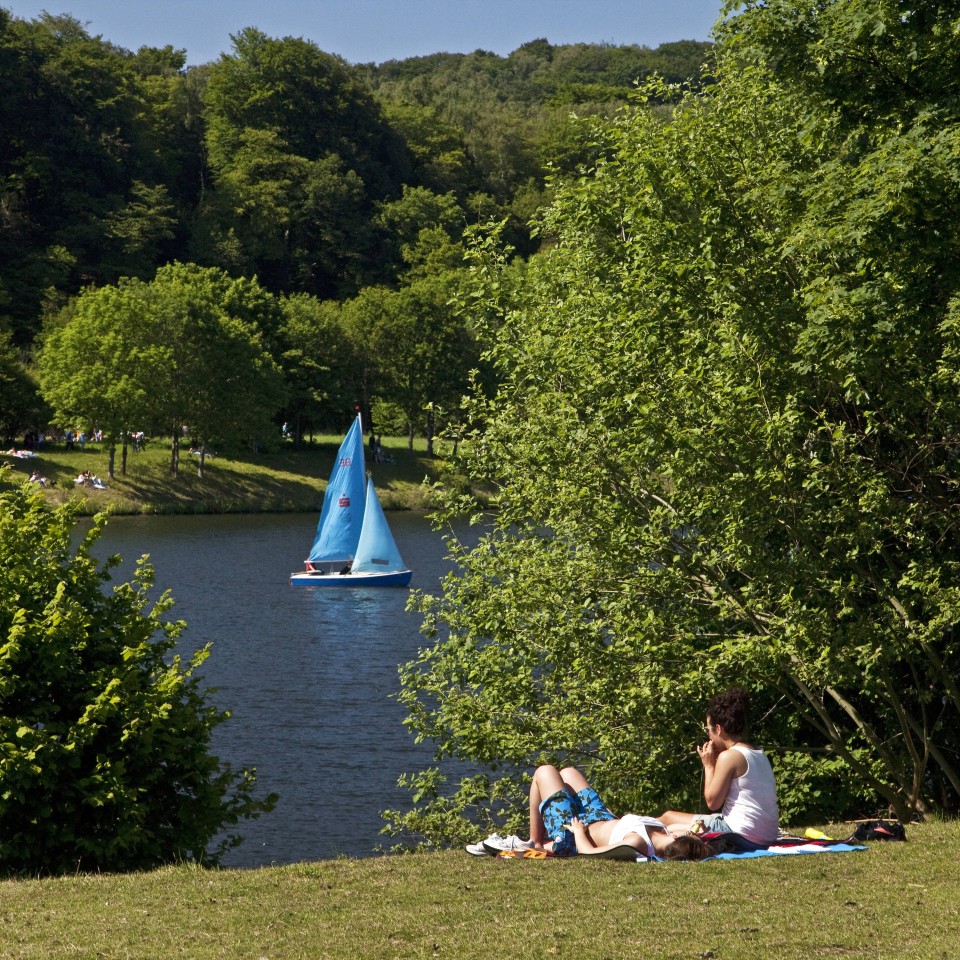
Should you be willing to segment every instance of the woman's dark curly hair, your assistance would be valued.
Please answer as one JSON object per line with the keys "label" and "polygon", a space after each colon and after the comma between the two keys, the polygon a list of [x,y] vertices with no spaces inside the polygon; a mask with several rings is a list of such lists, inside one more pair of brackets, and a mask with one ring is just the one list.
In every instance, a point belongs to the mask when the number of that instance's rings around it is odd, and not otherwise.
{"label": "woman's dark curly hair", "polygon": [[744,735],[747,724],[747,716],[750,704],[749,694],[743,688],[731,688],[711,698],[707,706],[707,718],[714,726],[718,725],[722,726],[726,734],[734,738],[739,738]]}

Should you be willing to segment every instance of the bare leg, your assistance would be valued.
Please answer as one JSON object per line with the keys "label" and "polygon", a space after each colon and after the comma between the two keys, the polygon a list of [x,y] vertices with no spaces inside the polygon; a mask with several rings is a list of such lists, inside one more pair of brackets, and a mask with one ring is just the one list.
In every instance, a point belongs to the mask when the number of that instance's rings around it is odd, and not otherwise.
{"label": "bare leg", "polygon": [[539,808],[542,801],[558,791],[568,788],[555,766],[545,765],[537,768],[535,772],[530,786],[529,805],[530,842],[538,849],[542,849],[546,840],[546,832]]}
{"label": "bare leg", "polygon": [[588,788],[589,784],[585,777],[580,770],[572,766],[564,767],[560,772],[560,776],[563,782],[572,792],[577,793],[582,790]]}
{"label": "bare leg", "polygon": [[670,828],[679,826],[687,829],[696,815],[692,813],[688,813],[672,810],[668,810],[661,814],[658,819],[670,830]]}

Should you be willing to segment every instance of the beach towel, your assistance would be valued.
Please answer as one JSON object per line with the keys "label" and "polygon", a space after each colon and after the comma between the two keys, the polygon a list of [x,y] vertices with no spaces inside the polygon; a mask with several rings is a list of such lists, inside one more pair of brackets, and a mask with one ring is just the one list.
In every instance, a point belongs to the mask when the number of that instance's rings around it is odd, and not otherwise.
{"label": "beach towel", "polygon": [[[850,852],[868,849],[865,845],[853,844],[844,841],[822,840],[813,841],[798,837],[785,837],[767,848],[759,847],[739,835],[725,834],[725,839],[735,838],[741,848],[734,852],[724,852],[707,858],[703,861],[745,859],[775,856]],[[597,854],[579,854],[574,857],[555,857],[551,852],[531,850],[503,851],[497,854],[498,859],[522,860],[572,860],[584,856],[595,858],[635,862],[647,862],[651,859],[638,853],[632,846],[625,844]]]}
{"label": "beach towel", "polygon": [[855,845],[842,842],[835,842],[810,841],[802,843],[783,845],[772,845],[767,848],[762,848],[748,851],[729,853],[723,853],[707,859],[742,859],[774,856],[825,853],[839,853],[869,849],[864,845]]}

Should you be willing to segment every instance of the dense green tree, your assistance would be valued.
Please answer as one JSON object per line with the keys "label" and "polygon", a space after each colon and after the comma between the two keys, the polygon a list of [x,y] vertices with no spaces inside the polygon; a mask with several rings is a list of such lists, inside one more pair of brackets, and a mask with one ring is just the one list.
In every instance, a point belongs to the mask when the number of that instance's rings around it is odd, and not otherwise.
{"label": "dense green tree", "polygon": [[169,252],[175,223],[189,197],[178,182],[182,164],[195,171],[197,141],[178,134],[186,129],[183,111],[177,111],[181,58],[173,51],[142,51],[136,56],[87,33],[74,18],[45,15],[34,21],[17,20],[0,10],[0,184],[0,253],[4,290],[0,292],[0,305],[19,344],[28,345],[38,330],[50,288],[70,295],[89,282],[110,283],[123,274],[148,276]]}
{"label": "dense green tree", "polygon": [[404,187],[402,198],[383,205],[378,220],[389,240],[385,245],[391,250],[395,262],[394,273],[399,273],[404,269],[403,264],[417,258],[415,250],[419,243],[422,231],[441,230],[448,241],[456,242],[462,239],[465,227],[466,213],[459,205],[452,193],[438,195],[424,187]]}
{"label": "dense green tree", "polygon": [[144,156],[151,183],[164,184],[180,216],[178,240],[185,234],[190,212],[200,199],[206,180],[204,149],[203,93],[209,69],[205,67],[186,68],[186,52],[168,46],[161,48],[142,47],[130,59],[130,68],[136,77],[144,123],[140,131],[140,149]]}
{"label": "dense green tree", "polygon": [[387,331],[392,328],[397,308],[397,291],[381,286],[369,286],[362,289],[357,296],[343,303],[340,312],[340,321],[346,335],[355,348],[358,393],[356,400],[365,414],[364,422],[373,432],[378,428],[370,412],[374,401],[389,398],[391,385],[378,349],[378,344],[389,340],[389,335],[378,337],[379,331]]}
{"label": "dense green tree", "polygon": [[453,304],[463,279],[462,246],[451,242],[443,228],[421,231],[418,243],[405,251],[410,266],[401,289],[367,288],[343,307],[344,324],[363,364],[364,404],[376,399],[396,404],[405,417],[411,450],[415,434],[424,431],[432,454],[436,411],[457,407],[468,386],[470,372],[478,364],[479,356],[471,325]]}
{"label": "dense green tree", "polygon": [[[956,4],[937,4],[922,11],[879,0],[755,3],[726,29],[712,87],[686,96],[672,117],[632,110],[607,127],[594,174],[561,188],[543,224],[556,246],[534,259],[517,285],[487,245],[474,302],[495,317],[490,355],[502,382],[495,400],[477,399],[469,412],[478,428],[465,469],[496,491],[493,530],[460,556],[461,570],[426,607],[427,626],[450,634],[404,670],[404,694],[414,730],[437,741],[438,756],[454,754],[491,769],[446,798],[435,770],[412,777],[422,804],[397,826],[447,838],[466,833],[462,818],[480,804],[516,793],[517,771],[541,758],[586,764],[619,805],[646,809],[697,802],[697,744],[706,696],[733,681],[754,688],[763,717],[755,734],[773,748],[786,818],[840,816],[875,805],[900,813],[960,810],[958,647],[960,552],[955,521],[958,404],[957,133],[952,85],[924,69],[904,85],[919,52],[925,64],[953,63]],[[878,112],[874,86],[894,87]]]}
{"label": "dense green tree", "polygon": [[139,322],[148,329],[149,348],[157,361],[152,365],[150,389],[154,414],[164,420],[173,437],[171,468],[175,475],[179,467],[179,440],[186,427],[199,455],[198,474],[203,477],[206,454],[211,445],[239,447],[246,442],[258,443],[272,432],[271,420],[283,404],[283,386],[278,367],[265,347],[258,317],[266,313],[274,323],[275,304],[254,281],[233,279],[218,269],[175,263],[160,269],[148,289],[149,311]]}
{"label": "dense green tree", "polygon": [[[425,180],[423,184],[439,190],[455,189],[462,205],[470,206],[469,196],[482,193],[493,199],[497,209],[489,215],[495,221],[511,214],[515,194],[542,188],[549,161],[571,174],[579,163],[593,156],[589,145],[571,139],[568,127],[572,107],[582,116],[608,114],[611,104],[626,102],[638,81],[657,71],[671,83],[699,83],[699,71],[712,45],[689,41],[652,50],[643,47],[581,44],[557,46],[541,39],[525,44],[505,58],[481,49],[470,54],[437,54],[366,68],[378,97],[409,141],[415,158],[422,157],[424,141],[433,155],[449,160],[459,155],[452,138],[458,138],[474,175],[454,185]],[[521,219],[510,224],[509,240],[525,256],[537,249]],[[655,99],[670,102],[679,94],[670,86],[658,87]],[[446,136],[429,122],[432,116],[450,133]],[[417,163],[415,171],[426,170]]]}
{"label": "dense green tree", "polygon": [[43,496],[25,484],[5,488],[0,498],[0,867],[7,871],[38,873],[140,869],[187,860],[214,863],[223,849],[240,841],[230,834],[215,848],[207,849],[218,833],[273,807],[276,797],[254,798],[252,770],[234,771],[210,752],[212,731],[229,716],[211,704],[195,672],[210,653],[209,646],[184,659],[175,651],[183,623],[164,620],[174,601],[166,594],[151,604],[152,570],[142,561],[132,582],[106,589],[116,557],[101,565],[90,553],[105,521],[100,517],[79,544],[73,543],[74,509],[47,510]]}
{"label": "dense green tree", "polygon": [[370,93],[353,67],[302,39],[272,39],[250,27],[233,37],[234,51],[211,66],[206,93],[207,144],[218,196],[207,210],[212,230],[222,234],[233,226],[246,257],[244,266],[272,289],[326,296],[356,289],[368,273],[376,274],[373,220],[376,203],[399,193],[400,180],[408,166],[402,142],[385,122]]}
{"label": "dense green tree", "polygon": [[41,430],[49,413],[40,398],[38,387],[31,373],[24,366],[20,353],[13,345],[10,333],[0,332],[0,441],[5,447],[13,444],[18,435],[22,435],[29,431]]}
{"label": "dense green tree", "polygon": [[462,132],[449,122],[442,119],[436,106],[389,100],[382,101],[383,114],[388,123],[403,139],[410,155],[412,184],[426,187],[439,193],[455,192],[459,195],[464,195],[479,187],[478,173],[468,154]]}
{"label": "dense green tree", "polygon": [[957,114],[960,92],[955,70],[960,54],[960,39],[955,28],[960,6],[952,0],[913,2],[898,0],[848,0],[823,4],[812,0],[748,0],[728,6],[741,11],[724,29],[726,44],[739,46],[741,54],[761,60],[823,108],[837,111],[838,119],[851,128],[902,123],[934,109],[942,121]]}
{"label": "dense green tree", "polygon": [[303,40],[270,38],[253,28],[238,33],[232,51],[211,64],[187,69],[185,51],[168,46],[127,51],[88,31],[73,17],[44,15],[29,22],[0,9],[0,291],[0,326],[11,330],[18,347],[30,348],[46,317],[88,285],[111,285],[124,276],[149,280],[157,267],[177,257],[224,268],[234,276],[255,276],[273,293],[305,292],[328,299],[353,297],[364,284],[394,285],[404,268],[397,249],[405,241],[391,235],[380,215],[408,187],[454,197],[471,218],[508,218],[511,241],[524,256],[537,249],[526,222],[543,191],[547,165],[567,173],[595,157],[592,147],[567,126],[572,107],[582,116],[605,112],[627,95],[635,79],[659,68],[671,80],[683,62],[691,72],[710,45],[687,45],[684,51],[582,44],[564,48],[536,39],[504,58],[485,51],[355,67]]}
{"label": "dense green tree", "polygon": [[340,304],[334,301],[319,301],[305,293],[282,299],[284,319],[281,334],[283,346],[277,357],[287,386],[287,400],[282,416],[296,442],[317,429],[327,426],[348,426],[340,422],[343,410],[352,406],[361,396],[361,374],[355,346],[344,329]]}
{"label": "dense green tree", "polygon": [[560,92],[579,85],[602,86],[615,91],[615,97],[622,100],[637,83],[656,73],[671,83],[688,82],[698,85],[700,68],[706,61],[712,45],[706,42],[686,41],[664,44],[654,50],[638,45],[586,44],[555,45],[542,38],[525,43],[505,58],[483,49],[467,54],[440,53],[398,61],[389,61],[367,69],[377,93],[385,98],[441,107],[444,102],[461,103],[472,99],[479,104],[492,102],[526,104],[547,102]]}
{"label": "dense green tree", "polygon": [[109,451],[108,474],[112,479],[115,474],[115,452],[118,444],[123,444],[122,472],[126,472],[126,434],[132,430],[142,429],[152,416],[154,400],[152,394],[153,366],[164,361],[150,345],[143,322],[150,309],[146,285],[139,281],[125,281],[118,286],[88,289],[49,326],[37,358],[39,380],[42,394],[51,408],[53,422],[73,430],[79,427],[102,430]]}
{"label": "dense green tree", "polygon": [[283,389],[279,371],[264,343],[264,328],[276,335],[280,324],[279,305],[253,281],[232,279],[221,270],[176,263],[160,269],[150,283],[130,278],[113,287],[87,290],[47,333],[39,360],[41,386],[58,422],[73,425],[78,419],[103,429],[111,446],[111,476],[114,444],[129,430],[149,424],[148,429],[162,429],[172,435],[171,470],[178,473],[180,439],[186,426],[200,454],[199,471],[202,477],[207,449],[211,443],[239,445],[245,441],[256,442],[271,433],[271,419],[283,404]]}
{"label": "dense green tree", "polygon": [[109,213],[105,219],[105,237],[116,251],[116,260],[108,267],[110,275],[118,276],[123,273],[136,276],[148,276],[152,271],[158,249],[162,249],[166,241],[174,238],[177,218],[166,187],[162,184],[152,187],[138,181],[131,184],[129,200],[122,207]]}

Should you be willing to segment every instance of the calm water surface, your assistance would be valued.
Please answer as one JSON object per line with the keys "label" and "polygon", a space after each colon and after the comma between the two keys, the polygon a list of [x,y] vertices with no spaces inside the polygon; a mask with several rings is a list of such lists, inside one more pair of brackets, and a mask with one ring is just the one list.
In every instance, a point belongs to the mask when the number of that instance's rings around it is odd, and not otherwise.
{"label": "calm water surface", "polygon": [[[399,689],[397,666],[413,658],[424,641],[419,632],[419,616],[405,612],[408,589],[338,589],[289,586],[288,574],[301,566],[312,539],[316,518],[302,515],[261,515],[257,516],[123,517],[111,519],[96,553],[119,553],[125,561],[113,577],[118,583],[130,578],[136,558],[148,552],[156,571],[156,593],[169,588],[177,602],[169,617],[188,621],[182,644],[189,652],[211,641],[214,649],[202,670],[206,684],[217,689],[212,700],[234,714],[215,733],[214,752],[235,767],[256,767],[259,795],[275,790],[281,797],[275,811],[241,827],[246,842],[226,856],[225,866],[251,867],[349,855],[366,856],[390,839],[379,836],[384,808],[409,808],[409,795],[395,786],[399,776],[430,763],[430,745],[415,745],[403,724],[404,711],[391,697]],[[391,512],[388,516],[401,553],[414,573],[412,586],[432,592],[449,568],[442,539],[421,515]]]}

